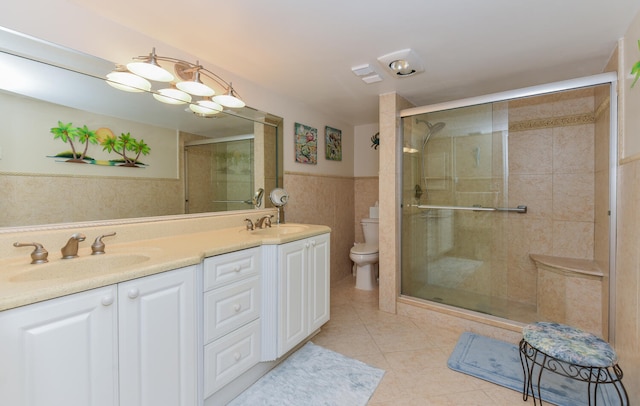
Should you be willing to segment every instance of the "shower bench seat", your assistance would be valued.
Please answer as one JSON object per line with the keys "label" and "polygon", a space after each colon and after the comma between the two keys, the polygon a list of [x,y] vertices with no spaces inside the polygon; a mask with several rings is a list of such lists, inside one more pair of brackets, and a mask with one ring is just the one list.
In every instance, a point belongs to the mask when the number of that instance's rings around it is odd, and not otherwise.
{"label": "shower bench seat", "polygon": [[[596,405],[599,385],[609,384],[613,385],[620,400],[620,406],[629,406],[629,401],[627,393],[622,383],[623,372],[617,363],[617,355],[609,344],[597,336],[573,327],[557,323],[537,322],[523,327],[523,338],[519,345],[521,361],[524,373],[523,401],[527,400],[530,392],[536,406],[536,395],[542,406],[540,386],[543,371],[547,370],[566,377],[587,383],[588,406]],[[539,370],[534,376],[534,370],[538,366]],[[538,379],[534,385],[534,377]]]}

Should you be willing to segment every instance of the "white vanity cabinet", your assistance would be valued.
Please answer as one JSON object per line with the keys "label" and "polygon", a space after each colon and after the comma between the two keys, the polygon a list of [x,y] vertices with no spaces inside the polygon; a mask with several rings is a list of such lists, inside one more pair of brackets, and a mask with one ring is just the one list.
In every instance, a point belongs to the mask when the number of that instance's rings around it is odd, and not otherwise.
{"label": "white vanity cabinet", "polygon": [[59,405],[72,406],[112,406],[118,404],[117,301],[117,290],[115,286],[109,286],[5,311],[0,313],[0,403],[4,405],[29,406]]}
{"label": "white vanity cabinet", "polygon": [[176,405],[189,406],[196,404],[196,365],[197,359],[195,282],[196,278],[196,265],[113,285],[0,312],[0,404],[40,406],[49,405],[80,406]]}
{"label": "white vanity cabinet", "polygon": [[280,357],[305,339],[329,320],[330,248],[330,242],[329,233],[316,236],[280,245],[279,244],[277,257],[278,261],[277,344],[277,357]]}
{"label": "white vanity cabinet", "polygon": [[261,319],[261,248],[256,247],[208,258],[204,260],[203,291],[203,342],[204,346],[203,385],[203,398],[208,398],[221,388],[235,379],[252,367],[259,363],[261,352]]}
{"label": "white vanity cabinet", "polygon": [[118,285],[119,367],[119,376],[120,406],[191,406],[196,404],[197,386],[197,370],[196,265],[125,282]]}

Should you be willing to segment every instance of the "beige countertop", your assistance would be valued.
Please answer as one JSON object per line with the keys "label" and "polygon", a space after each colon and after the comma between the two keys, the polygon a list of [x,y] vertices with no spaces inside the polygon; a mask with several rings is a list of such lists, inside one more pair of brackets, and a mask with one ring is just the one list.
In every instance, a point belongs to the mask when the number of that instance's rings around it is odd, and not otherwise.
{"label": "beige countertop", "polygon": [[79,258],[61,259],[59,253],[49,252],[49,262],[44,264],[31,264],[29,255],[17,258],[0,259],[0,311],[62,296],[109,285],[191,265],[199,264],[204,258],[239,250],[264,245],[280,244],[330,232],[330,227],[316,225],[287,223],[260,230],[248,231],[243,227],[227,228],[203,232],[190,233],[154,239],[149,239],[119,244],[110,244],[105,240],[106,245],[105,254],[92,256],[90,246],[79,248]]}

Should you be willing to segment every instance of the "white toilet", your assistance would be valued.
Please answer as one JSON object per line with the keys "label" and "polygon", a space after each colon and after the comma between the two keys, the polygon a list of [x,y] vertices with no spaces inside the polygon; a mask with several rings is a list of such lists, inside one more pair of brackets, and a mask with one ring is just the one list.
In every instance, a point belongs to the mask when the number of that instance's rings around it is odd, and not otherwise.
{"label": "white toilet", "polygon": [[365,218],[361,220],[361,224],[364,235],[365,243],[357,243],[350,249],[350,258],[354,263],[356,278],[356,288],[363,290],[374,290],[377,284],[377,277],[379,254],[378,242],[379,218]]}

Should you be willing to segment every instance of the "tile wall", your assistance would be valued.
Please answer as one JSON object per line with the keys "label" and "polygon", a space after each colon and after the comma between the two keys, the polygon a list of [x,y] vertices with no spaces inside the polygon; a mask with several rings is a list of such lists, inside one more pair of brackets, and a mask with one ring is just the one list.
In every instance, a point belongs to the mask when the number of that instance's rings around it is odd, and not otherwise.
{"label": "tile wall", "polygon": [[284,210],[286,222],[326,225],[331,228],[331,283],[333,284],[351,274],[351,261],[349,257],[349,251],[355,240],[354,229],[354,198],[355,182],[353,177],[327,176],[289,172],[285,172],[284,181],[284,187],[289,195],[289,200]]}

